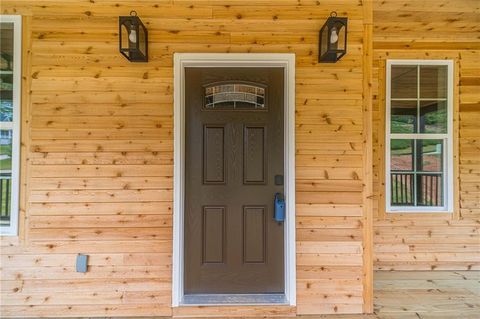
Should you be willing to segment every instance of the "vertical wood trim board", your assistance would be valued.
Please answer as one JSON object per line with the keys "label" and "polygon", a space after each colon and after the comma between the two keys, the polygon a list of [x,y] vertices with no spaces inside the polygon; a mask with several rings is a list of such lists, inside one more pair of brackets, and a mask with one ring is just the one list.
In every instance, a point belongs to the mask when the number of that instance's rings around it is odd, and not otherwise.
{"label": "vertical wood trim board", "polygon": [[373,233],[373,207],[372,203],[373,199],[373,178],[372,173],[373,169],[372,140],[372,66],[373,52],[371,44],[372,33],[373,27],[371,23],[366,23],[364,27],[363,68],[363,100],[364,142],[363,166],[364,170],[363,212],[364,216],[363,220],[363,249],[364,253],[363,260],[364,282],[364,298],[363,313],[373,313],[373,307]]}

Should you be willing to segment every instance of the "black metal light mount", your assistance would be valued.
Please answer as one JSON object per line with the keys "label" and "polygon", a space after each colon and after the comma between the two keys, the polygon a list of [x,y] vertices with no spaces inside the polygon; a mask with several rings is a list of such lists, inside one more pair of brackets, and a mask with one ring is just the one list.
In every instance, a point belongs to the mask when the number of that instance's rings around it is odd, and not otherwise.
{"label": "black metal light mount", "polygon": [[148,62],[148,33],[146,28],[140,19],[137,15],[136,11],[131,11],[129,16],[119,16],[119,47],[120,53],[126,57],[130,62]]}
{"label": "black metal light mount", "polygon": [[334,63],[344,56],[347,50],[347,26],[348,18],[344,17],[337,17],[337,12],[331,12],[330,16],[322,27],[319,33],[319,62]]}

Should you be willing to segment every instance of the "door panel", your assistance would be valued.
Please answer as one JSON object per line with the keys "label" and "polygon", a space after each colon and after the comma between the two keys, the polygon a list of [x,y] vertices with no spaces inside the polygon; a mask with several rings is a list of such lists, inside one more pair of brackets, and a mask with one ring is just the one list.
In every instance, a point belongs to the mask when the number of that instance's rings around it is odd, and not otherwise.
{"label": "door panel", "polygon": [[275,175],[284,175],[284,157],[283,68],[185,68],[185,80],[185,219],[184,240],[185,244],[184,287],[185,294],[217,294],[284,293],[284,225],[273,220],[273,201],[275,192],[284,192],[284,185],[275,185]]}
{"label": "door panel", "polygon": [[265,184],[266,182],[266,142],[266,126],[253,126],[249,125],[244,127],[244,165],[243,170],[244,180],[244,184]]}
{"label": "door panel", "polygon": [[203,246],[203,264],[210,263],[224,263],[225,231],[225,207],[207,207],[203,207],[203,228],[202,232]]}
{"label": "door panel", "polygon": [[225,151],[224,146],[225,130],[223,126],[205,125],[203,135],[203,143],[204,147],[203,152],[203,185],[212,184],[225,184]]}
{"label": "door panel", "polygon": [[243,231],[244,248],[243,263],[265,263],[266,239],[266,229],[265,225],[266,213],[266,207],[262,206],[245,206],[243,212]]}

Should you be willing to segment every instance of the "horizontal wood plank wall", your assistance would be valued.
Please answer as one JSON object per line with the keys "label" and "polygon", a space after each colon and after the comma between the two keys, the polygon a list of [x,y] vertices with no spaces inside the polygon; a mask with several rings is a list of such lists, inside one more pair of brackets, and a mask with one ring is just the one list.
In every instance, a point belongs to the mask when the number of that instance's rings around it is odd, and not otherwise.
{"label": "horizontal wood plank wall", "polygon": [[[364,26],[362,2],[357,0],[286,0],[116,1],[1,0],[1,9],[3,14],[22,14],[29,23],[25,34],[28,62],[23,70],[26,89],[23,101],[25,161],[25,216],[19,239],[2,240],[2,265],[1,306],[3,316],[112,316],[271,315],[362,312],[364,285],[362,236],[363,204],[363,66],[362,62]],[[272,52],[296,54],[297,248],[297,308],[272,307],[238,308],[192,307],[171,311],[173,128],[173,52]],[[136,10],[149,29],[150,63],[128,63],[118,52],[118,15],[127,15],[132,9]],[[317,64],[318,31],[332,10],[349,18],[349,53],[337,64]],[[76,253],[90,254],[89,271],[84,274],[74,272]]]}
{"label": "horizontal wood plank wall", "polygon": [[[461,270],[480,269],[479,233],[480,229],[480,130],[478,124],[480,120],[480,3],[474,0],[446,1],[413,1],[383,0],[374,2],[374,187],[375,191],[374,254],[375,268],[381,270]],[[385,59],[451,59],[455,61],[456,75],[455,97],[457,128],[457,141],[456,148],[460,157],[455,159],[457,166],[457,210],[454,215],[438,214],[414,215],[403,215],[385,214],[384,180],[385,100]]]}

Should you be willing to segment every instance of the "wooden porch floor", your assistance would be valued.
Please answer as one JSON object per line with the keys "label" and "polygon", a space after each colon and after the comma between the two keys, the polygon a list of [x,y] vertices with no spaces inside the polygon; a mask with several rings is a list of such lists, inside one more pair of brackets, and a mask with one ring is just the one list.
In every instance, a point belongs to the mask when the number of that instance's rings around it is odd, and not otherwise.
{"label": "wooden porch floor", "polygon": [[375,315],[335,315],[313,316],[301,316],[298,318],[309,319],[409,319],[480,319],[480,271],[402,271],[393,272],[379,271],[374,273],[374,303]]}
{"label": "wooden porch floor", "polygon": [[407,319],[413,318],[418,319],[443,318],[454,319],[476,319],[480,318],[480,271],[441,271],[387,272],[383,271],[374,273],[374,301],[375,315],[366,318],[383,318],[388,319],[392,318]]}

